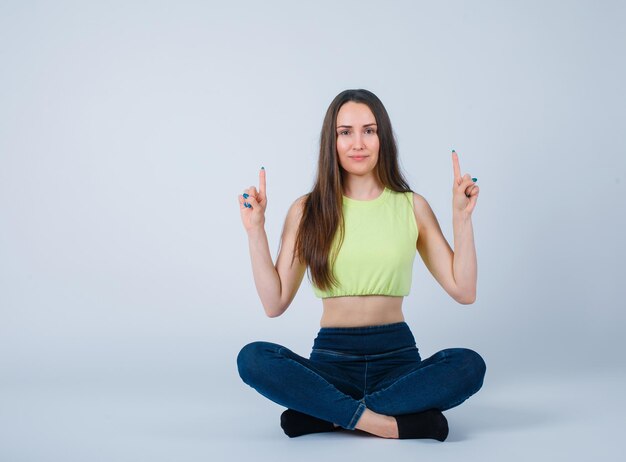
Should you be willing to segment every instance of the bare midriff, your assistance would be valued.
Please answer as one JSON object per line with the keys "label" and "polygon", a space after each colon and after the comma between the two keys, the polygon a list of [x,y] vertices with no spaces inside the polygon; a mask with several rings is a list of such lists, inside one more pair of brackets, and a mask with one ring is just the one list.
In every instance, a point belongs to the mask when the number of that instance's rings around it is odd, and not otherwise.
{"label": "bare midriff", "polygon": [[395,323],[404,321],[402,309],[403,296],[370,295],[368,296],[355,296],[331,297],[322,299],[323,305],[323,314],[320,323],[321,327],[361,327]]}

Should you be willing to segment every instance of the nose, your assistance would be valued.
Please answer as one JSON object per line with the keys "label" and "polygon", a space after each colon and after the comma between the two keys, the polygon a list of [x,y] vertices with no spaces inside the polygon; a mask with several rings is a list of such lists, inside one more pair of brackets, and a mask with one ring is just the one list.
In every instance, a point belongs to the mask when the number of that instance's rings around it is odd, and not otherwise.
{"label": "nose", "polygon": [[362,136],[360,133],[356,133],[355,136],[353,145],[353,149],[359,151],[363,149],[364,147]]}

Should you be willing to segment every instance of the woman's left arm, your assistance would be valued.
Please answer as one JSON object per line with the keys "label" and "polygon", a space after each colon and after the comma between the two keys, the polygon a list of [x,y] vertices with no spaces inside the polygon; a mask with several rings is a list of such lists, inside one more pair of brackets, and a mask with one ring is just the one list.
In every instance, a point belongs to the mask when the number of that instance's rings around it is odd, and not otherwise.
{"label": "woman's left arm", "polygon": [[452,155],[454,174],[453,199],[453,216],[454,252],[450,247],[443,234],[434,213],[425,199],[418,194],[414,194],[414,209],[419,230],[417,249],[425,264],[431,273],[448,294],[461,304],[472,304],[476,298],[477,272],[477,264],[471,216],[476,204],[479,190],[474,181],[468,173],[461,178],[457,154],[453,150]]}

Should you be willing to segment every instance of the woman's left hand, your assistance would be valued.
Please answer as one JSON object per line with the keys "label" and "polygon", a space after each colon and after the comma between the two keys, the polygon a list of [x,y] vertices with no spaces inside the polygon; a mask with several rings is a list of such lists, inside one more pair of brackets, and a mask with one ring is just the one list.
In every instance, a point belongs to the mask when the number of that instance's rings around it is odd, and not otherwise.
{"label": "woman's left hand", "polygon": [[461,177],[458,156],[456,152],[452,150],[452,157],[454,173],[453,200],[453,213],[460,213],[470,215],[474,209],[476,204],[479,192],[479,188],[469,174],[462,175]]}

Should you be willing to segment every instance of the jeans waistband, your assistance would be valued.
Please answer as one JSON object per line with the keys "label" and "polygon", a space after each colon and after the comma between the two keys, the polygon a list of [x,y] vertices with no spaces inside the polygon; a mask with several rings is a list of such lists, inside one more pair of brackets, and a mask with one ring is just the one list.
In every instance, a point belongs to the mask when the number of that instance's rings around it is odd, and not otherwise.
{"label": "jeans waistband", "polygon": [[335,327],[321,328],[314,342],[313,349],[320,349],[352,354],[378,354],[416,345],[415,339],[408,325],[404,322],[398,323],[360,327]]}

